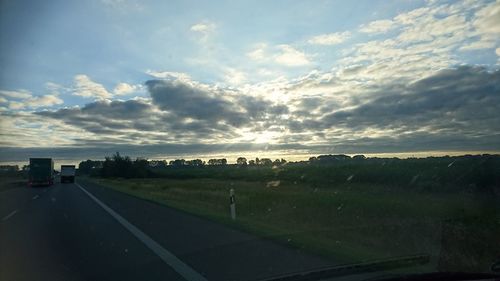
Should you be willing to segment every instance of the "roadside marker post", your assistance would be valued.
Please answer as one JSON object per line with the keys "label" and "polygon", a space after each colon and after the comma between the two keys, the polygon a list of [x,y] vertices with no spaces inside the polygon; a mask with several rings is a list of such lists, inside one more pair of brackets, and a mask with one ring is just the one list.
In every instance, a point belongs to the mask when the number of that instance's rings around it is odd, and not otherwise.
{"label": "roadside marker post", "polygon": [[234,190],[232,187],[230,190],[230,211],[232,220],[235,220],[236,218],[235,200]]}

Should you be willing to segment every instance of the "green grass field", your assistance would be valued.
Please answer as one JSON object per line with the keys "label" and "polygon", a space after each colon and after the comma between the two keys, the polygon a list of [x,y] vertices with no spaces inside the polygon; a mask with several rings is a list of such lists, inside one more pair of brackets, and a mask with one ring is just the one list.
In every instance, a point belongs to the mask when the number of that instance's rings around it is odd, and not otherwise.
{"label": "green grass field", "polygon": [[[313,253],[347,262],[423,253],[430,254],[440,270],[458,270],[487,271],[497,252],[489,246],[500,241],[500,223],[497,206],[488,198],[483,198],[474,193],[460,192],[437,193],[412,191],[380,185],[370,185],[358,183],[317,187],[305,183],[289,182],[266,182],[212,179],[112,179],[92,178],[93,181],[116,190],[173,207],[235,227]],[[237,220],[232,222],[229,213],[229,191],[232,187],[236,192]]]}

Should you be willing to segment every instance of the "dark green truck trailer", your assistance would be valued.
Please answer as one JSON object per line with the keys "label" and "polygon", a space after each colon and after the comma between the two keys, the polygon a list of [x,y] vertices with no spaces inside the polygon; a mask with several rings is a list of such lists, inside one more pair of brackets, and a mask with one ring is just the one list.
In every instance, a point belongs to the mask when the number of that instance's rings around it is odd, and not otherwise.
{"label": "dark green truck trailer", "polygon": [[30,158],[29,173],[29,183],[28,181],[29,186],[49,186],[54,184],[54,161],[50,158]]}

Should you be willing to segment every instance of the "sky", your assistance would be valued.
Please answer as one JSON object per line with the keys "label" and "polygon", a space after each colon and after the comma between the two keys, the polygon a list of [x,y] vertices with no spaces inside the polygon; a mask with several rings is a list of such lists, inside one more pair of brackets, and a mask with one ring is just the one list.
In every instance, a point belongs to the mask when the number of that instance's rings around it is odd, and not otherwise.
{"label": "sky", "polygon": [[500,1],[409,1],[136,1],[132,0],[46,1],[0,0],[0,161],[21,161],[33,156],[46,156],[64,159],[98,159],[117,151],[134,157],[161,158],[221,155],[310,155],[335,153],[358,154],[407,154],[430,155],[442,153],[499,153],[500,146]]}

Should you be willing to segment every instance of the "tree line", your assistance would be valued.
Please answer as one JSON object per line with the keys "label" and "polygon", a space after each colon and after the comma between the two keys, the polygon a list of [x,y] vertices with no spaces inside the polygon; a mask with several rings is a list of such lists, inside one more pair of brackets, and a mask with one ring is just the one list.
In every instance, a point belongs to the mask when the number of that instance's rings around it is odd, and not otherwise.
{"label": "tree line", "polygon": [[228,164],[227,158],[216,158],[205,161],[198,159],[189,160],[181,159],[177,159],[169,161],[163,160],[147,160],[143,158],[137,158],[133,160],[128,156],[123,156],[118,152],[111,156],[106,156],[104,161],[87,160],[79,163],[78,167],[79,173],[83,174],[108,177],[142,178],[155,176],[154,170],[170,167],[172,168],[179,167],[189,167],[220,166],[236,166],[240,167],[251,166],[271,166],[282,165],[288,162],[284,159],[277,159],[273,161],[269,158],[259,158],[248,160],[244,157],[238,157],[234,165]]}
{"label": "tree line", "polygon": [[[193,167],[216,166],[229,166],[228,162],[226,158],[215,158],[204,161],[200,159],[194,159],[190,160],[182,159],[177,159],[169,161],[163,160],[148,160],[141,158],[133,160],[128,156],[123,156],[118,152],[111,156],[106,156],[104,161],[87,160],[79,163],[79,172],[85,174],[98,175],[108,177],[120,176],[135,177],[146,177],[151,176],[151,170],[167,168],[168,167]],[[273,160],[269,158],[262,158],[248,159],[244,157],[238,157],[233,166],[244,167],[248,166],[251,167],[255,166],[264,167],[280,166],[289,163],[284,158]],[[316,157],[312,157],[307,161],[297,162],[293,164],[326,164],[351,160],[363,160],[368,159],[363,155],[357,155],[352,157],[341,154],[336,155],[321,155]]]}
{"label": "tree line", "polygon": [[303,161],[291,162],[281,159],[258,158],[249,160],[243,157],[238,157],[235,164],[228,164],[226,158],[217,158],[211,159],[206,162],[199,159],[190,160],[178,159],[170,161],[160,160],[148,160],[140,158],[133,160],[129,157],[117,153],[100,161],[87,160],[80,163],[78,173],[95,176],[133,178],[160,177],[182,179],[204,178],[235,179],[254,181],[263,181],[278,180],[301,183],[306,183],[316,186],[322,185],[367,183],[376,185],[401,186],[429,190],[456,190],[457,185],[471,189],[500,186],[500,155],[471,155],[400,159],[396,158],[381,158],[373,157],[369,158],[359,155],[352,157],[345,155],[322,155]]}

